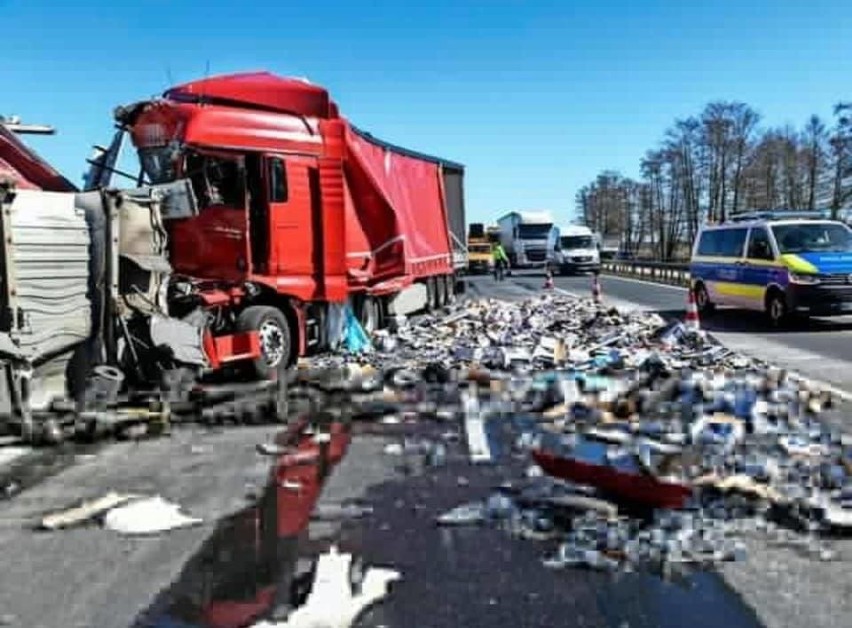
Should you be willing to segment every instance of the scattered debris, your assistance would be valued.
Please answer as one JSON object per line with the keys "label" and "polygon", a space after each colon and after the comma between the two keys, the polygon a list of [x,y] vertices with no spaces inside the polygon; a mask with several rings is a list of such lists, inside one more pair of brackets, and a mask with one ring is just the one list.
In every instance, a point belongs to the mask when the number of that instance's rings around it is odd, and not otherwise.
{"label": "scattered debris", "polygon": [[109,492],[101,497],[90,501],[86,501],[76,506],[45,516],[40,523],[40,527],[47,530],[56,530],[84,523],[106,513],[112,509],[127,503],[128,501],[139,498],[139,496],[130,494],[121,494],[114,492]]}
{"label": "scattered debris", "polygon": [[395,570],[383,568],[368,568],[364,573],[357,593],[353,592],[353,585],[351,580],[352,568],[352,554],[340,553],[334,545],[329,551],[318,558],[315,575],[310,594],[305,604],[295,609],[285,622],[273,623],[264,621],[254,624],[254,628],[348,628],[364,609],[385,597],[389,591],[389,585],[401,578],[401,574]]}
{"label": "scattered debris", "polygon": [[481,523],[485,521],[485,505],[479,502],[459,506],[439,516],[437,520],[438,524],[443,525],[473,525]]}
{"label": "scattered debris", "polygon": [[201,519],[185,515],[180,512],[180,506],[169,502],[158,496],[138,500],[126,505],[111,509],[104,518],[104,524],[106,528],[125,535],[138,535],[153,534],[202,523]]}
{"label": "scattered debris", "polygon": [[[497,525],[526,538],[563,537],[562,549],[549,564],[590,566],[597,569],[631,566],[694,564],[745,558],[731,523],[771,507],[795,515],[817,530],[844,528],[852,517],[852,457],[849,440],[822,425],[819,414],[832,405],[830,394],[762,362],[731,352],[696,328],[643,312],[624,312],[587,301],[550,293],[524,302],[468,301],[441,313],[428,314],[374,334],[374,351],[354,357],[350,354],[319,356],[297,375],[297,386],[314,386],[318,372],[347,374],[336,385],[347,401],[336,400],[355,419],[392,425],[420,420],[460,422],[471,463],[498,462],[505,452],[495,450],[494,432],[513,432],[510,456],[532,456],[525,481],[541,486],[558,478],[592,488],[592,493],[543,494],[536,499],[496,496],[459,506],[437,517],[439,526]],[[664,509],[684,520],[683,527],[659,537],[660,527],[635,517],[623,519],[616,504],[633,508]],[[408,440],[385,445],[386,454],[444,464],[448,449]],[[592,517],[599,532],[610,540],[610,548],[589,532]],[[627,558],[628,550],[642,559]]]}

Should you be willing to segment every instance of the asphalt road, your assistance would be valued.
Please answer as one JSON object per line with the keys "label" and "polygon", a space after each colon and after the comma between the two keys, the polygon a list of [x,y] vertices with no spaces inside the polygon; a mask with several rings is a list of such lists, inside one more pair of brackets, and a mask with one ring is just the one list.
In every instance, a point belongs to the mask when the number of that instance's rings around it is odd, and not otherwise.
{"label": "asphalt road", "polygon": [[[730,347],[832,385],[843,391],[852,393],[852,317],[816,318],[796,322],[787,329],[775,330],[769,328],[760,313],[730,308],[719,308],[713,315],[702,318],[701,323],[703,329],[713,334]],[[602,276],[601,280],[604,302],[619,306],[634,307],[655,311],[667,317],[683,317],[686,303],[686,290],[679,287],[655,284],[631,279]],[[544,278],[541,271],[517,271],[503,284],[499,284],[489,277],[476,277],[468,280],[475,286],[473,292],[484,295],[494,294],[502,298],[511,298],[519,288],[530,294],[541,292]],[[591,285],[590,275],[554,277],[555,286],[570,293],[585,296],[590,295]]]}
{"label": "asphalt road", "polygon": [[[27,489],[0,505],[0,545],[5,567],[0,572],[0,624],[30,628],[124,626],[184,627],[244,626],[267,612],[274,598],[292,584],[285,571],[295,569],[299,557],[315,556],[335,543],[360,555],[367,565],[391,566],[404,574],[388,599],[362,618],[358,626],[469,626],[473,627],[582,625],[614,628],[624,626],[755,626],[751,605],[770,626],[831,625],[830,617],[849,616],[845,605],[852,595],[829,593],[830,601],[821,600],[828,583],[844,581],[834,571],[813,579],[814,565],[805,561],[793,572],[788,554],[779,555],[776,569],[767,569],[758,555],[742,565],[737,588],[747,605],[715,574],[699,574],[686,588],[637,574],[618,579],[583,571],[552,572],[541,567],[548,548],[489,529],[441,530],[434,525],[435,516],[460,503],[485,497],[496,484],[522,477],[526,459],[491,466],[469,465],[462,447],[450,444],[449,464],[439,468],[413,468],[384,452],[384,445],[412,435],[442,438],[452,425],[365,426],[355,434],[348,454],[332,475],[321,501],[329,507],[356,500],[374,509],[365,519],[340,522],[311,521],[306,539],[289,533],[291,509],[277,507],[269,496],[271,458],[257,455],[254,445],[273,439],[276,427],[180,428],[169,438],[61,452],[41,465],[48,478],[19,480]],[[112,490],[165,496],[204,521],[200,526],[144,538],[123,538],[96,525],[55,532],[35,532],[32,527],[45,513]],[[676,310],[681,293],[675,290],[604,278],[605,294],[611,301],[617,294],[659,311]],[[471,279],[469,294],[515,301],[540,293],[542,277],[524,273],[499,284],[487,276]],[[559,278],[556,284],[566,290],[584,292],[589,278]],[[839,604],[827,621],[815,611]],[[774,591],[797,591],[782,604]],[[766,614],[766,608],[777,609],[776,617]]]}

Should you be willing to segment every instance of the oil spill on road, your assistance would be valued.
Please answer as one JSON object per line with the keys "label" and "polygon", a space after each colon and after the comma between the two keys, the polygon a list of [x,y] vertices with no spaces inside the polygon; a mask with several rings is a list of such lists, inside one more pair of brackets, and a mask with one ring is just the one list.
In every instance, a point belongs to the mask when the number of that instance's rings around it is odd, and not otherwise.
{"label": "oil spill on road", "polygon": [[348,427],[338,423],[327,425],[318,431],[328,438],[318,437],[303,421],[278,436],[275,444],[284,452],[274,458],[267,485],[261,496],[249,506],[223,519],[198,551],[186,564],[177,580],[165,590],[136,619],[133,626],[162,628],[178,626],[204,628],[237,628],[250,625],[276,611],[285,610],[304,596],[304,579],[297,574],[297,563],[305,541],[310,517],[330,472],[345,455],[350,438]]}

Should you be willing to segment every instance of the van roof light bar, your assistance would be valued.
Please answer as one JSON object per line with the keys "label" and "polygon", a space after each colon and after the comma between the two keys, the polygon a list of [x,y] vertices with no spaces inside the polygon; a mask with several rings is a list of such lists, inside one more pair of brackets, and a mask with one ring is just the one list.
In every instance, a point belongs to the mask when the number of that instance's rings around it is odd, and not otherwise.
{"label": "van roof light bar", "polygon": [[729,216],[727,222],[740,222],[760,220],[794,220],[823,219],[827,217],[826,212],[815,211],[775,210],[760,211],[744,212]]}

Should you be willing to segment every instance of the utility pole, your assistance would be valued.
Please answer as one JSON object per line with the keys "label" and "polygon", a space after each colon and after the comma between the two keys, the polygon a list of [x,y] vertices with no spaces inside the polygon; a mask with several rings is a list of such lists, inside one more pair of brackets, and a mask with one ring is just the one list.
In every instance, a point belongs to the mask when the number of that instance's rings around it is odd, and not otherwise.
{"label": "utility pole", "polygon": [[55,129],[48,125],[23,124],[18,116],[10,116],[8,117],[0,116],[0,125],[17,134],[44,135],[51,135],[55,134]]}

